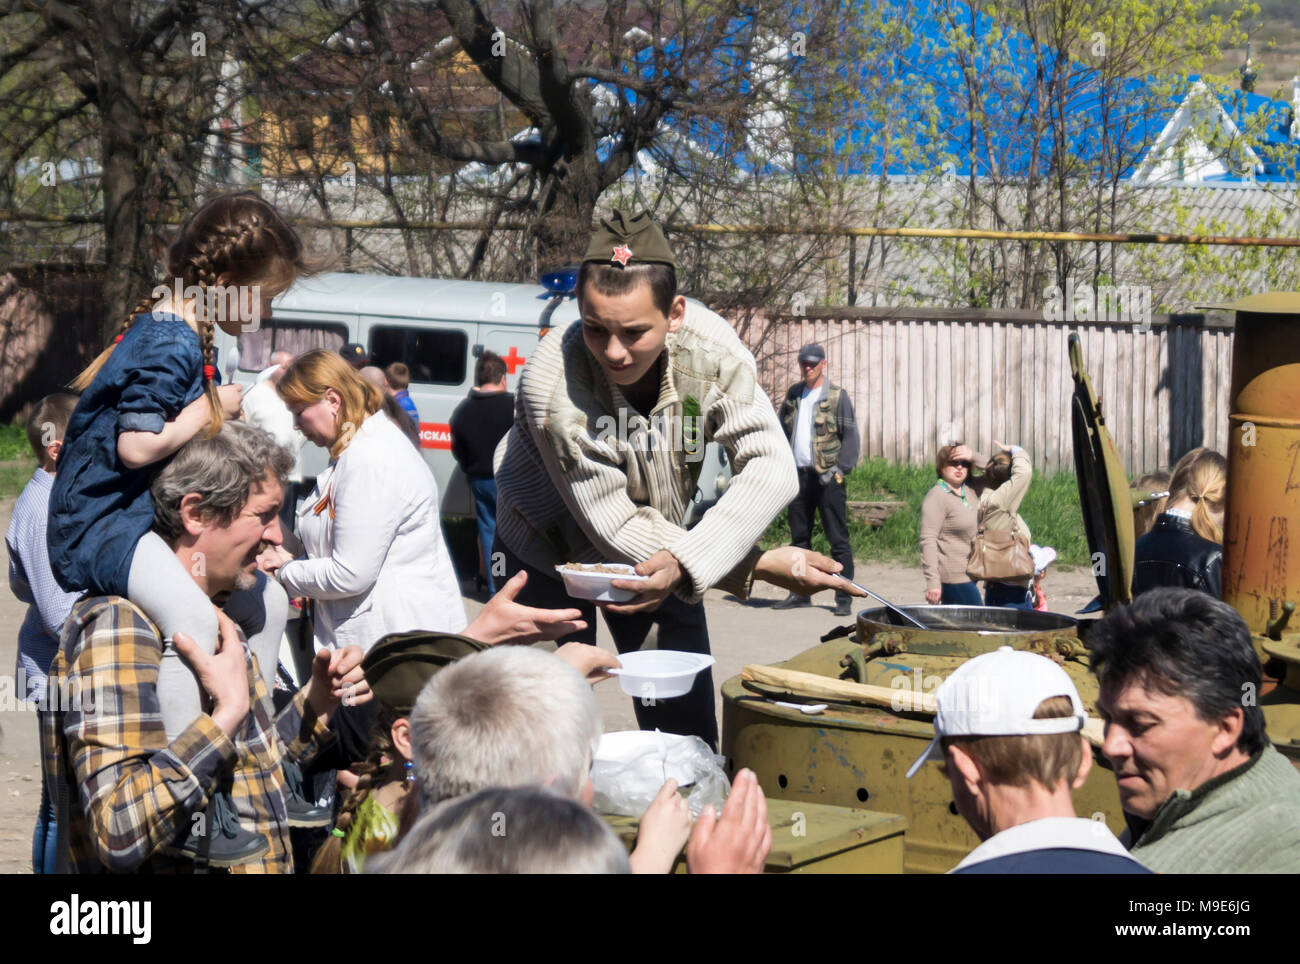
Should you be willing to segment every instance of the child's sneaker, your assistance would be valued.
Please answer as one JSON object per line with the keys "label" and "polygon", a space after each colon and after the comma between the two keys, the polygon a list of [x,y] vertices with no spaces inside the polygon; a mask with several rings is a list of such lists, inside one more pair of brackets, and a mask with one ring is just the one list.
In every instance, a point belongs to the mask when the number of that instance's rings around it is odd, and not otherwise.
{"label": "child's sneaker", "polygon": [[253,861],[269,851],[270,845],[264,835],[247,831],[240,825],[233,800],[227,790],[221,789],[213,794],[201,820],[192,820],[190,833],[183,843],[171,852],[192,860],[198,865],[221,868],[235,866]]}
{"label": "child's sneaker", "polygon": [[319,806],[307,799],[304,790],[302,773],[297,764],[288,760],[283,760],[281,765],[285,781],[285,801],[288,814],[288,822],[290,827],[328,827],[334,822],[331,808]]}

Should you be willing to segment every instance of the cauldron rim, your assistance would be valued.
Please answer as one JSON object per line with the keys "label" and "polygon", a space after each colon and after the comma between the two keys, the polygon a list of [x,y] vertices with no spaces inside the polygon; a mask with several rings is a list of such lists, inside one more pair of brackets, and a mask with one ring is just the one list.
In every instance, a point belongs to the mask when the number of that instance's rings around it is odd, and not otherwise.
{"label": "cauldron rim", "polygon": [[958,628],[946,625],[929,625],[924,629],[905,624],[886,607],[875,607],[861,610],[856,614],[855,619],[894,629],[917,633],[924,632],[965,633],[975,635],[988,635],[1025,634],[1077,630],[1080,621],[1063,613],[1022,610],[999,607],[968,606],[918,605],[899,607],[906,613],[928,623],[927,615],[943,613],[948,618],[944,621],[960,620],[963,615],[977,613],[989,616],[1004,616],[1006,621],[998,626],[996,619],[984,621],[972,618],[970,626]]}

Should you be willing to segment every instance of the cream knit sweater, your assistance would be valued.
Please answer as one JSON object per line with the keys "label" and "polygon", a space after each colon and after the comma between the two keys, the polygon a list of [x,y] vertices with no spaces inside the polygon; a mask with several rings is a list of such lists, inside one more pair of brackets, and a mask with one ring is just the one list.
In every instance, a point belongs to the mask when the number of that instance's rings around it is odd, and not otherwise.
{"label": "cream knit sweater", "polygon": [[[515,423],[497,449],[495,475],[498,492],[497,534],[522,560],[541,570],[567,562],[641,562],[663,548],[673,552],[687,577],[678,594],[693,602],[713,585],[746,596],[760,536],[798,491],[793,455],[772,404],[757,382],[755,361],[725,319],[689,301],[683,325],[667,342],[659,398],[647,419],[632,409],[584,345],[581,322],[548,334],[535,348],[518,386]],[[689,532],[681,525],[696,488],[691,459],[703,457],[702,445],[693,456],[682,442],[683,415],[698,406],[701,441],[717,441],[725,450],[734,474],[724,494]]]}

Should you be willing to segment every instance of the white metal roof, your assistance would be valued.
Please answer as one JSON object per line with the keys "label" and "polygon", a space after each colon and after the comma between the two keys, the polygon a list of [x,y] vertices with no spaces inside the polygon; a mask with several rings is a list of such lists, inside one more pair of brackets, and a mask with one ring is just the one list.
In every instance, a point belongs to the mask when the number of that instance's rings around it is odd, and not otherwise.
{"label": "white metal roof", "polygon": [[[273,311],[296,312],[326,311],[335,313],[420,318],[439,320],[536,324],[552,296],[542,285],[517,284],[332,272],[301,280],[273,301]],[[551,318],[551,325],[566,324],[578,317],[576,301],[568,297],[556,309]]]}

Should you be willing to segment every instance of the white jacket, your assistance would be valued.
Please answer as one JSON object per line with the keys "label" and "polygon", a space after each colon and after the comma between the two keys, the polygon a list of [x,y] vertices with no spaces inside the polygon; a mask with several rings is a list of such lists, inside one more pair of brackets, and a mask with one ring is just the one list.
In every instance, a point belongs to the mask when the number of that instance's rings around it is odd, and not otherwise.
{"label": "white jacket", "polygon": [[404,434],[381,412],[369,416],[343,453],[317,478],[317,486],[298,513],[299,532],[310,558],[286,563],[277,576],[290,596],[306,596],[316,600],[316,647],[339,647],[355,644],[366,650],[387,633],[417,630],[460,632],[467,623],[455,573],[442,535],[437,487],[429,467]]}
{"label": "white jacket", "polygon": [[277,370],[278,366],[274,366],[259,374],[256,384],[242,396],[243,415],[246,422],[269,433],[279,445],[289,451],[295,460],[288,477],[291,482],[302,481],[301,451],[306,439],[294,426],[294,416],[277,393],[275,385],[269,379],[270,374]]}

